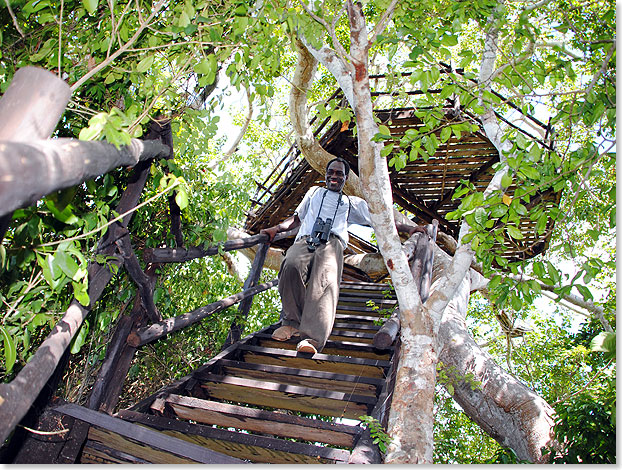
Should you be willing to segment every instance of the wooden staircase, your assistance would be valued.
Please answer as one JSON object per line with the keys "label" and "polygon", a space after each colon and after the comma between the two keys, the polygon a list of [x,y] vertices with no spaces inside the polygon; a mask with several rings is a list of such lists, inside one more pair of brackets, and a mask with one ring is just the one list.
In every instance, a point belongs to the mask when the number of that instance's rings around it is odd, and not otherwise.
{"label": "wooden staircase", "polygon": [[[365,440],[359,417],[363,415],[385,416],[393,385],[391,379],[396,361],[393,346],[380,352],[372,344],[375,332],[380,328],[382,310],[396,306],[395,295],[388,284],[343,282],[333,331],[323,351],[313,355],[296,352],[296,340],[280,342],[271,339],[271,334],[278,325],[272,325],[247,337],[226,349],[190,375],[168,386],[129,409],[121,411],[112,417],[72,405],[62,411],[92,425],[80,458],[80,463],[160,463],[203,462],[274,463],[348,463],[354,449]],[[376,306],[367,305],[370,299]]]}

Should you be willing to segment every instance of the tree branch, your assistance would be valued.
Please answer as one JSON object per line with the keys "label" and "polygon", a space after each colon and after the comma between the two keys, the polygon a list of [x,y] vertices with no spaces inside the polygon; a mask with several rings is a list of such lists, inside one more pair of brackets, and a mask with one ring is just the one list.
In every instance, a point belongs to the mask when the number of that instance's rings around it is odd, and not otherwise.
{"label": "tree branch", "polygon": [[246,119],[237,137],[228,150],[224,154],[222,157],[211,162],[207,166],[207,168],[212,170],[222,163],[230,158],[234,154],[238,147],[249,126],[252,119],[253,111],[252,99],[248,87],[246,93],[249,105],[247,114]]}
{"label": "tree branch", "polygon": [[19,34],[24,38],[26,37],[19,25],[16,17],[11,7],[9,0],[5,0],[5,3],[7,7],[9,13],[13,21],[15,27]]}
{"label": "tree branch", "polygon": [[71,91],[73,92],[92,77],[108,66],[118,57],[128,50],[131,45],[135,43],[144,30],[165,4],[167,0],[159,0],[154,6],[152,11],[146,21],[140,21],[140,26],[132,37],[114,53],[99,64],[83,76],[71,86]]}
{"label": "tree branch", "polygon": [[389,22],[392,17],[399,0],[392,0],[391,4],[387,8],[378,22],[375,27],[373,32],[368,41],[368,44],[373,44],[376,40],[379,35],[385,30]]}
{"label": "tree branch", "polygon": [[547,41],[545,42],[537,42],[536,45],[537,48],[551,48],[558,47],[562,53],[563,53],[574,59],[579,60],[583,58],[578,55],[567,49],[564,42],[558,41]]}
{"label": "tree branch", "polygon": [[342,58],[342,60],[346,59],[351,60],[351,58],[344,48],[339,40],[336,35],[335,30],[335,26],[337,22],[343,13],[343,9],[334,17],[332,25],[330,25],[322,18],[314,14],[308,6],[301,0],[299,1],[309,16],[315,21],[322,25],[330,36],[333,42],[333,46],[335,47],[336,54]]}
{"label": "tree branch", "polygon": [[595,74],[586,91],[586,95],[590,93],[596,84],[597,81],[600,77],[605,71],[612,56],[616,49],[616,43],[614,42],[610,48],[608,53],[601,66],[597,74]]}

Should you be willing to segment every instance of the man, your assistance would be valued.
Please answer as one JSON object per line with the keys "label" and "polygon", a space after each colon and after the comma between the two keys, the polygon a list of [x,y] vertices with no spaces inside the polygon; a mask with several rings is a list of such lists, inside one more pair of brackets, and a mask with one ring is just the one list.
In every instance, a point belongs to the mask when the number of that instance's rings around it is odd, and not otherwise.
{"label": "man", "polygon": [[[271,242],[277,233],[300,227],[295,242],[288,250],[280,268],[278,288],[282,303],[281,326],[273,332],[272,338],[279,341],[286,341],[293,337],[301,336],[296,349],[300,352],[315,353],[322,350],[332,330],[338,298],[343,266],[343,254],[348,242],[348,224],[371,225],[369,210],[366,202],[361,198],[343,195],[342,190],[349,174],[349,164],[341,158],[335,158],[329,162],[326,168],[326,188],[312,187],[307,193],[293,215],[277,225],[260,231],[269,235]],[[397,223],[397,230],[412,235],[416,230],[425,233],[424,228]]]}

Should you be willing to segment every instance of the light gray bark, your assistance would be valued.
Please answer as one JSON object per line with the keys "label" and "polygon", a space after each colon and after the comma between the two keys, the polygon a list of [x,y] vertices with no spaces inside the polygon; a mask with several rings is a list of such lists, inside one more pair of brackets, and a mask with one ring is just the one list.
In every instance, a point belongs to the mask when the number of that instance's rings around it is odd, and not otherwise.
{"label": "light gray bark", "polygon": [[0,216],[19,208],[30,206],[42,197],[55,191],[73,186],[122,166],[132,166],[144,159],[168,157],[169,147],[158,141],[142,141],[133,139],[130,145],[119,148],[105,142],[86,142],[73,139],[57,139],[31,142],[0,142]]}
{"label": "light gray bark", "polygon": [[520,459],[538,463],[545,463],[540,449],[553,443],[552,424],[554,411],[551,406],[532,390],[504,370],[485,352],[476,344],[465,323],[470,287],[470,276],[466,276],[460,286],[455,296],[445,310],[437,339],[440,345],[439,358],[444,367],[455,368],[459,377],[473,374],[475,381],[481,382],[481,387],[474,388],[468,383],[464,381],[454,385],[454,398],[470,418],[502,445],[513,449]]}

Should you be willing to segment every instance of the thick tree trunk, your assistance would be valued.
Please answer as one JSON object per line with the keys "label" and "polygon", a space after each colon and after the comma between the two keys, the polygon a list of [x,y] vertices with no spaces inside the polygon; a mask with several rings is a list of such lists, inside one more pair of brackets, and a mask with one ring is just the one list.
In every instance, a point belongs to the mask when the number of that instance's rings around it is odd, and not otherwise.
{"label": "thick tree trunk", "polygon": [[473,374],[475,380],[481,382],[481,387],[472,388],[470,384],[463,381],[454,385],[454,398],[472,420],[502,445],[513,449],[519,458],[536,463],[545,463],[540,448],[552,443],[553,409],[537,394],[504,370],[486,353],[479,348],[470,333],[465,323],[470,287],[470,276],[466,276],[460,286],[456,294],[445,310],[438,336],[439,348],[439,360],[443,363],[443,367],[455,368],[458,376]]}

